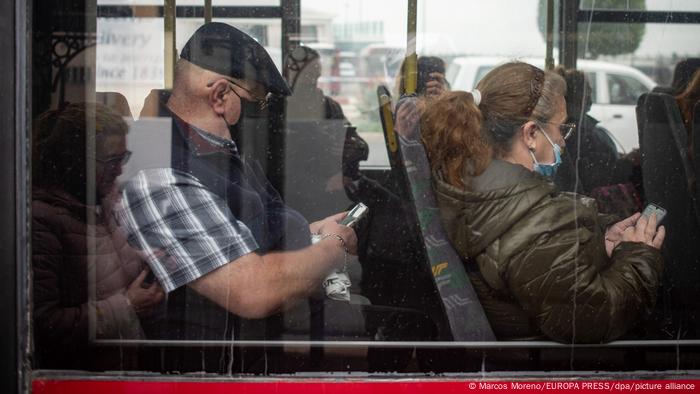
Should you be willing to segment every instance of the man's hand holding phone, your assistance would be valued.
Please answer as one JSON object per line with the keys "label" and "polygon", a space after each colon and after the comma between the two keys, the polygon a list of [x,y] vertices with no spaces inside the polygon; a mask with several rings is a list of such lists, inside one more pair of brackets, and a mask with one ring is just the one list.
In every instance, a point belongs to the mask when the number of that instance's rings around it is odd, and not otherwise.
{"label": "man's hand holding phone", "polygon": [[[368,209],[364,204],[360,203],[348,212],[343,212],[311,224],[310,229],[312,233],[312,243],[318,242],[326,237],[332,235],[340,237],[342,242],[348,253],[355,255],[357,254],[357,239],[356,234],[353,228],[358,221],[367,214]],[[352,285],[348,272],[348,262],[346,253],[342,269],[338,269],[330,273],[322,282],[322,286],[327,297],[334,300],[349,302],[351,299],[351,294],[349,289]]]}
{"label": "man's hand holding phone", "polygon": [[336,234],[343,238],[345,245],[349,254],[356,255],[357,253],[357,237],[353,228],[341,224],[338,222],[345,218],[348,212],[342,212],[310,224],[309,226],[311,233],[318,234]]}
{"label": "man's hand holding phone", "polygon": [[360,221],[361,219],[365,217],[368,212],[369,208],[364,204],[360,202],[350,210],[347,214],[339,223],[346,226],[351,227],[355,227],[356,223]]}

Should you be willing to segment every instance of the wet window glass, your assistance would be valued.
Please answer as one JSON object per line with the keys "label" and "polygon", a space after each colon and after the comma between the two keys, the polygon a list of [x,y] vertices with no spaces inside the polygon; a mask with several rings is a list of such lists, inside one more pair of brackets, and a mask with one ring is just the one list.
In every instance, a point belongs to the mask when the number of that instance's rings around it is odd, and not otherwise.
{"label": "wet window glass", "polygon": [[687,369],[697,366],[699,250],[700,222],[696,171],[698,116],[700,6],[687,0],[582,1],[579,7],[554,0],[551,24],[547,24],[547,0],[447,1],[361,1],[300,0],[195,1],[99,0],[94,8],[76,1],[32,8],[31,214],[32,325],[35,369],[171,373],[264,374],[346,372],[605,371]]}
{"label": "wet window glass", "polygon": [[585,73],[585,74],[590,86],[590,92],[592,103],[593,104],[597,104],[601,99],[598,98],[597,79],[597,73],[593,72],[587,72],[589,73]]}
{"label": "wet window glass", "polygon": [[610,100],[610,104],[627,105],[635,105],[639,97],[643,94],[649,91],[649,88],[643,85],[643,83],[629,76],[612,74],[608,74],[607,78]]}

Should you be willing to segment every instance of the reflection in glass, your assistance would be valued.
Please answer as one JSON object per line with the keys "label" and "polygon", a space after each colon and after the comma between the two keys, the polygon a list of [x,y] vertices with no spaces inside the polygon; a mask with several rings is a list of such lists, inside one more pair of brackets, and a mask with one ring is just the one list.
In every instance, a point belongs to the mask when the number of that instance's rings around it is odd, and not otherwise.
{"label": "reflection in glass", "polygon": [[[112,352],[103,352],[89,344],[92,339],[141,339],[145,337],[141,319],[148,320],[164,296],[158,284],[144,284],[148,272],[140,255],[126,243],[126,238],[116,228],[112,213],[116,199],[116,180],[130,153],[126,149],[127,125],[118,114],[100,104],[69,104],[63,108],[46,112],[38,118],[35,126],[33,212],[32,224],[35,334],[38,362],[42,367],[96,369],[119,365]],[[66,354],[74,355],[68,361]]]}

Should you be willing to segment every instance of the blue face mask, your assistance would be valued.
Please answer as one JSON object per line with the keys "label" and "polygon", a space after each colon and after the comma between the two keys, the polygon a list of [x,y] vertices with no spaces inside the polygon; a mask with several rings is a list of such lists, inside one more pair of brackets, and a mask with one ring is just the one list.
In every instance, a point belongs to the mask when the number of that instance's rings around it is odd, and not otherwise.
{"label": "blue face mask", "polygon": [[543,164],[538,162],[533,152],[534,151],[530,151],[534,164],[533,170],[537,172],[544,176],[549,177],[553,177],[561,163],[561,147],[553,142],[544,130],[541,130],[543,134],[551,145],[552,145],[555,158],[554,163],[548,164]]}

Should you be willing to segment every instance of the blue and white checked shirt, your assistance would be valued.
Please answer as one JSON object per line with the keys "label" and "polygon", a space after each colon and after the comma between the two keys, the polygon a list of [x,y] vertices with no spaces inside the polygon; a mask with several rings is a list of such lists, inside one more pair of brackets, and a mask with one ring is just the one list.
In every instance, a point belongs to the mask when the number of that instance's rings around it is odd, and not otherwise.
{"label": "blue and white checked shirt", "polygon": [[153,272],[167,293],[196,279],[242,256],[258,249],[256,241],[245,224],[235,218],[224,201],[218,196],[212,193],[196,178],[186,173],[169,168],[141,170],[123,186],[121,202],[115,213],[118,221],[125,230],[130,244],[143,251]]}

